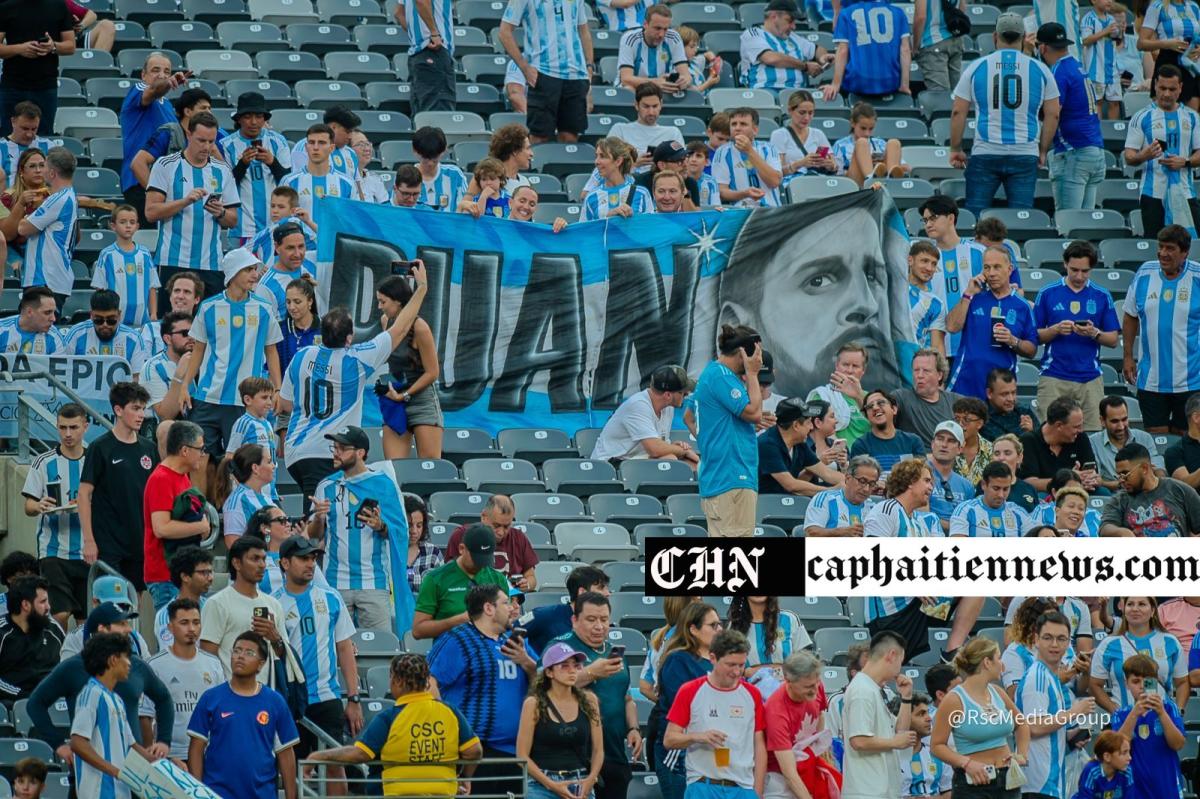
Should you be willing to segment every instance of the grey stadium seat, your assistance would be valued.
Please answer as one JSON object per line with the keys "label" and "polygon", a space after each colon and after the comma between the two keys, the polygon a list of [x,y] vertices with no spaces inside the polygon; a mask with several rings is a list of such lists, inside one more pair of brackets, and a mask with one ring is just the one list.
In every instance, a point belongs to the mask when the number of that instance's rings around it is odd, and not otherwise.
{"label": "grey stadium seat", "polygon": [[658,498],[644,494],[595,494],[589,499],[588,506],[597,521],[607,521],[619,524],[628,529],[635,529],[639,524],[655,522],[665,523],[669,521]]}
{"label": "grey stadium seat", "polygon": [[317,0],[317,14],[323,21],[350,26],[362,23],[377,22],[385,22],[387,17],[377,0]]}
{"label": "grey stadium seat", "polygon": [[101,167],[85,167],[76,171],[74,181],[75,190],[84,196],[98,198],[114,198],[121,197],[120,176],[113,170]]}
{"label": "grey stadium seat", "polygon": [[285,32],[288,41],[294,50],[311,52],[321,57],[333,51],[353,49],[353,43],[350,32],[345,26],[325,23],[296,23],[287,25]]}
{"label": "grey stadium seat", "polygon": [[555,493],[564,493],[586,498],[593,494],[617,492],[622,489],[622,484],[617,481],[615,468],[606,461],[571,458],[549,458],[542,463],[542,470],[547,489]]}
{"label": "grey stadium seat", "polygon": [[186,18],[207,23],[214,26],[226,21],[243,20],[249,20],[249,16],[244,0],[182,0],[181,8]]}
{"label": "grey stadium seat", "polygon": [[183,20],[183,13],[179,10],[175,0],[116,0],[113,11],[115,18],[129,20],[145,25],[149,25],[156,21],[165,20]]}
{"label": "grey stadium seat", "polygon": [[519,493],[511,496],[516,509],[516,520],[521,521],[537,521],[552,529],[559,523],[565,521],[580,521],[589,518],[582,501],[577,497],[565,494],[548,494],[540,493]]}
{"label": "grey stadium seat", "polygon": [[232,50],[189,51],[186,56],[187,68],[198,76],[218,81],[237,79],[249,79],[257,77],[259,72],[246,52]]}
{"label": "grey stadium seat", "polygon": [[551,428],[513,428],[498,431],[497,439],[500,449],[507,458],[522,458],[539,464],[550,458],[569,456],[576,454],[568,436],[564,432]]}
{"label": "grey stadium seat", "polygon": [[808,505],[808,498],[781,494],[759,494],[756,509],[756,521],[761,524],[772,524],[788,530],[797,525],[803,523],[805,511]]}
{"label": "grey stadium seat", "polygon": [[544,486],[538,478],[537,468],[530,462],[518,459],[507,459],[485,458],[466,460],[462,468],[463,477],[467,484],[469,490],[497,494],[512,494],[544,490]]}
{"label": "grey stadium seat", "polygon": [[365,90],[368,106],[377,109],[398,111],[407,113],[411,108],[411,87],[406,84],[401,84],[394,82],[382,82],[377,81],[366,84]]}
{"label": "grey stadium seat", "polygon": [[609,588],[614,593],[631,589],[635,590],[644,589],[645,583],[645,563],[641,561],[614,561],[604,563],[601,567],[610,580]]}
{"label": "grey stadium seat", "polygon": [[439,521],[462,523],[472,523],[477,520],[487,500],[492,495],[478,492],[440,491],[432,494],[429,499],[429,509],[432,517]]}
{"label": "grey stadium seat", "polygon": [[556,526],[554,533],[558,554],[563,558],[586,562],[601,562],[626,560],[637,556],[639,550],[630,543],[629,531],[617,524],[594,522],[563,522]]}
{"label": "grey stadium seat", "polygon": [[111,110],[118,113],[130,89],[136,84],[133,78],[98,77],[88,79],[84,87],[85,95],[89,104]]}
{"label": "grey stadium seat", "polygon": [[215,36],[212,27],[206,23],[195,21],[172,21],[158,21],[150,23],[148,32],[152,46],[177,50],[183,52],[198,49],[220,49],[220,45]]}
{"label": "grey stadium seat", "polygon": [[337,105],[342,105],[352,109],[360,109],[366,107],[366,101],[357,85],[346,81],[303,80],[296,83],[295,90],[298,103],[302,108],[325,109]]}
{"label": "grey stadium seat", "polygon": [[394,79],[394,75],[388,58],[381,54],[355,51],[328,52],[324,57],[324,64],[328,76],[334,80],[365,84],[370,81]]}
{"label": "grey stadium seat", "polygon": [[1010,237],[1018,242],[1022,242],[1030,238],[1053,235],[1054,229],[1049,216],[1043,211],[1037,209],[989,208],[980,213],[980,218],[998,218],[1007,226]]}
{"label": "grey stadium seat", "polygon": [[631,459],[621,463],[621,478],[627,490],[634,494],[639,493],[661,498],[674,494],[697,491],[696,475],[691,466],[683,461],[670,460]]}
{"label": "grey stadium seat", "polygon": [[266,51],[289,51],[290,47],[278,26],[265,22],[244,20],[220,22],[216,29],[218,39],[223,48],[231,50],[243,50],[257,54]]}
{"label": "grey stadium seat", "polygon": [[637,546],[641,557],[645,556],[645,542],[647,538],[693,538],[698,539],[707,538],[707,531],[698,525],[655,522],[638,523],[633,530],[633,539]]}
{"label": "grey stadium seat", "polygon": [[460,478],[458,468],[448,460],[436,459],[417,459],[410,458],[393,460],[392,464],[396,474],[396,479],[403,491],[426,496],[438,491],[466,491],[466,483]]}
{"label": "grey stadium seat", "polygon": [[717,30],[740,30],[741,26],[737,19],[732,6],[724,3],[679,2],[672,6],[672,26],[688,25],[701,33]]}
{"label": "grey stadium seat", "polygon": [[55,121],[56,133],[84,139],[100,136],[112,137],[121,135],[120,123],[116,113],[106,108],[67,107],[59,109]]}
{"label": "grey stadium seat", "polygon": [[619,626],[633,628],[646,635],[663,624],[663,599],[659,596],[647,596],[640,593],[622,592],[609,595],[613,623]]}
{"label": "grey stadium seat", "polygon": [[793,178],[788,184],[787,190],[790,203],[797,203],[826,198],[857,192],[861,188],[851,179],[846,177],[832,176],[803,175]]}
{"label": "grey stadium seat", "polygon": [[735,107],[746,106],[773,113],[777,110],[777,105],[774,95],[764,89],[736,88],[715,88],[710,91],[709,102],[715,112],[726,111]]}
{"label": "grey stadium seat", "polygon": [[377,53],[391,58],[397,55],[406,53],[411,43],[408,33],[400,26],[393,24],[364,24],[354,27],[354,40],[360,50]]}
{"label": "grey stadium seat", "polygon": [[695,523],[706,524],[706,518],[701,505],[700,496],[691,494],[669,496],[666,500],[666,507],[672,522],[676,524]]}
{"label": "grey stadium seat", "polygon": [[295,23],[306,23],[319,21],[310,0],[248,0],[248,11],[252,19],[270,22],[281,25],[287,25]]}
{"label": "grey stadium seat", "polygon": [[535,576],[538,587],[537,595],[548,589],[565,589],[567,578],[574,569],[580,566],[589,565],[579,562],[543,561],[535,565]]}
{"label": "grey stadium seat", "polygon": [[1060,234],[1071,239],[1084,239],[1092,241],[1110,240],[1130,237],[1132,233],[1120,212],[1108,209],[1085,210],[1081,209],[1069,209],[1055,212],[1055,224]]}
{"label": "grey stadium seat", "polygon": [[[117,69],[111,54],[97,50],[77,50],[74,54],[59,56],[59,67],[60,75],[82,81],[95,77],[119,77],[122,73]],[[140,70],[143,61],[139,60],[137,65]]]}
{"label": "grey stadium seat", "polygon": [[225,85],[225,95],[230,104],[235,104],[239,96],[247,92],[257,92],[264,97],[268,110],[275,111],[281,109],[295,109],[297,105],[294,95],[290,87],[282,81],[265,79],[239,80],[227,81]]}

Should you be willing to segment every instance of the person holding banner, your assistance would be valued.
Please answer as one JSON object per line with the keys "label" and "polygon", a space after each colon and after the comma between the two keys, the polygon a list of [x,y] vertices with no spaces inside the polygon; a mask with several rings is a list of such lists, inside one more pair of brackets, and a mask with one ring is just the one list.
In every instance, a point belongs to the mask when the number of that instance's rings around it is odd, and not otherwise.
{"label": "person holding banner", "polygon": [[17,315],[0,319],[0,353],[15,353],[49,355],[61,350],[66,346],[61,333],[54,324],[57,314],[57,306],[52,291],[44,285],[25,289],[19,302]]}
{"label": "person holding banner", "polygon": [[344,309],[336,308],[325,315],[321,322],[321,344],[299,349],[288,367],[279,396],[281,412],[291,414],[285,444],[285,462],[289,472],[301,488],[307,504],[320,482],[335,471],[325,439],[326,433],[361,424],[364,385],[402,343],[415,323],[427,290],[427,277],[424,265],[419,260],[413,262],[411,278],[415,283],[411,298],[396,314],[390,326],[365,343],[352,345],[354,322]]}
{"label": "person holding banner", "polygon": [[[601,181],[599,186],[583,198],[579,221],[591,221],[615,216],[629,218],[634,214],[653,212],[654,204],[650,194],[644,187],[635,185],[630,176],[636,157],[632,147],[619,138],[609,137],[598,141],[596,145],[595,165]],[[654,89],[653,84],[645,84]]]}

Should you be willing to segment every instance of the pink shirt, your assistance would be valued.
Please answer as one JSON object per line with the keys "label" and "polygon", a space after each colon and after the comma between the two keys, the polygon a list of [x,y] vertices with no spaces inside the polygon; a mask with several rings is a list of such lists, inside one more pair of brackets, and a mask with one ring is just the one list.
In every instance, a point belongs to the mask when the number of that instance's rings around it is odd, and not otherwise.
{"label": "pink shirt", "polygon": [[1159,619],[1167,631],[1178,638],[1184,651],[1190,650],[1192,639],[1197,632],[1197,625],[1200,621],[1200,608],[1189,603],[1184,598],[1178,598],[1163,603],[1158,610]]}

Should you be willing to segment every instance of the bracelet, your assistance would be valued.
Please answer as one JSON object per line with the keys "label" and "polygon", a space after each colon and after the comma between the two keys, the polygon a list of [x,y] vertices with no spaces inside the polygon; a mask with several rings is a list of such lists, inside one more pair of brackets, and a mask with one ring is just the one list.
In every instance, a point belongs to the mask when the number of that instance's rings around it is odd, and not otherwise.
{"label": "bracelet", "polygon": [[913,698],[909,697],[911,698],[901,698],[900,703],[903,704],[913,704]]}

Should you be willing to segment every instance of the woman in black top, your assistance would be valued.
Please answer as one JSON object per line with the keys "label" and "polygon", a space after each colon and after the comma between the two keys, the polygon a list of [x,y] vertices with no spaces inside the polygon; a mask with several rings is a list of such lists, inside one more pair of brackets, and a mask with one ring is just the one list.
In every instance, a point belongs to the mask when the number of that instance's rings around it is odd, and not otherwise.
{"label": "woman in black top", "polygon": [[586,657],[566,644],[554,643],[542,655],[541,669],[522,708],[516,744],[516,757],[528,760],[528,780],[525,799],[590,799],[603,762],[603,740],[598,702],[594,694],[575,687]]}
{"label": "woman in black top", "polygon": [[[419,458],[441,458],[442,451],[443,420],[436,383],[440,373],[436,346],[430,326],[423,320],[418,318],[401,344],[393,351],[388,362],[391,385],[386,395],[380,397],[380,407],[384,422],[383,439],[384,457],[390,460],[409,457],[414,435]],[[377,305],[382,315],[381,323],[385,329],[412,298],[412,288],[407,277],[394,275],[383,280],[376,288]]]}

